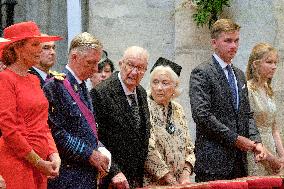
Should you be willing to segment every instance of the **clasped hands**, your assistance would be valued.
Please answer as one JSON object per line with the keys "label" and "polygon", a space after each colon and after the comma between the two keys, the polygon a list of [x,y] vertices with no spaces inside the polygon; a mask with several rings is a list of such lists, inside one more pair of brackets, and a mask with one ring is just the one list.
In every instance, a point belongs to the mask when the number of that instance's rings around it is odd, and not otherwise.
{"label": "clasped hands", "polygon": [[101,178],[105,177],[108,173],[109,162],[110,162],[109,158],[103,154],[99,151],[95,150],[94,149],[90,157],[89,158],[89,163],[97,169],[100,179]]}
{"label": "clasped hands", "polygon": [[2,176],[0,174],[0,189],[6,189],[6,184]]}
{"label": "clasped hands", "polygon": [[125,176],[122,172],[120,172],[114,176],[111,180],[111,183],[108,188],[111,189],[127,189],[131,188],[129,186],[129,184],[126,177]]}
{"label": "clasped hands", "polygon": [[242,136],[238,136],[235,144],[237,148],[243,151],[250,151],[254,152],[255,160],[257,162],[261,161],[266,159],[267,155],[267,153],[265,149],[261,143],[257,143],[247,138]]}
{"label": "clasped hands", "polygon": [[[58,153],[56,152],[49,156],[48,160],[44,160],[41,158],[40,158],[36,161],[34,165],[39,171],[45,175],[50,179],[53,179],[59,176],[59,171],[61,163],[61,160]],[[27,156],[35,156],[35,152],[33,151]]]}

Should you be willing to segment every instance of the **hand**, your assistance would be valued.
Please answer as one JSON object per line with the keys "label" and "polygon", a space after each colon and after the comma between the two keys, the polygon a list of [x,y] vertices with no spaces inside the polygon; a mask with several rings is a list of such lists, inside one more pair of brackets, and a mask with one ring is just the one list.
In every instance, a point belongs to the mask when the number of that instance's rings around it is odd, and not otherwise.
{"label": "hand", "polygon": [[265,160],[267,156],[267,150],[265,149],[261,143],[257,143],[255,149],[253,150],[256,162],[263,160]]}
{"label": "hand", "polygon": [[52,179],[53,179],[59,176],[59,171],[61,163],[61,161],[60,157],[58,153],[54,153],[50,155],[49,158],[50,162],[54,163],[55,166],[53,167],[55,172],[56,172],[56,175],[54,176],[50,176],[47,178]]}
{"label": "hand", "polygon": [[170,172],[168,172],[165,176],[160,179],[159,182],[161,185],[174,185],[178,184],[177,180],[176,179],[172,173]]}
{"label": "hand", "polygon": [[0,176],[0,189],[6,189],[6,185],[5,181],[1,175]]}
{"label": "hand", "polygon": [[274,174],[276,174],[280,173],[281,169],[283,168],[283,164],[278,160],[280,159],[275,158],[274,160],[269,162],[271,168]]}
{"label": "hand", "polygon": [[178,181],[180,185],[181,184],[186,184],[191,183],[191,179],[188,177],[180,177]]}
{"label": "hand", "polygon": [[111,183],[109,187],[109,188],[114,189],[127,189],[131,188],[129,186],[129,184],[125,176],[121,171],[120,173],[119,173],[111,179]]}
{"label": "hand", "polygon": [[181,175],[180,176],[179,181],[178,179],[179,184],[184,184],[191,183],[190,176],[190,175],[189,171],[184,169]]}
{"label": "hand", "polygon": [[96,168],[99,174],[100,179],[101,178],[105,177],[108,173],[107,169],[108,171],[109,160],[106,156],[101,153],[101,152],[94,150],[90,157],[89,156],[89,160],[90,164]]}
{"label": "hand", "polygon": [[6,65],[5,65],[2,63],[0,63],[0,72],[6,69]]}
{"label": "hand", "polygon": [[55,177],[59,174],[55,171],[56,164],[55,166],[55,162],[46,161],[42,159],[40,159],[36,165],[36,168],[42,173],[48,177]]}
{"label": "hand", "polygon": [[280,157],[279,160],[283,165],[284,163],[284,157]]}
{"label": "hand", "polygon": [[255,149],[256,147],[256,146],[255,142],[247,138],[242,136],[238,136],[235,144],[237,148],[243,151],[251,151]]}
{"label": "hand", "polygon": [[267,155],[266,160],[268,163],[274,174],[278,174],[282,168],[283,167],[283,163],[281,162],[281,158],[279,159],[272,154],[267,150],[266,149]]}

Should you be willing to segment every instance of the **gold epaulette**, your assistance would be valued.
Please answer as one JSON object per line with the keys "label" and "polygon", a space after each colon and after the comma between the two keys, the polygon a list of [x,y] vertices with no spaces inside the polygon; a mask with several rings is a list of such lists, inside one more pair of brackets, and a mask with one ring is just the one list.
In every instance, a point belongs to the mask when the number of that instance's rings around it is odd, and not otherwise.
{"label": "gold epaulette", "polygon": [[55,78],[56,79],[62,81],[65,79],[66,75],[64,73],[60,73],[56,71],[51,71],[50,69],[49,74]]}

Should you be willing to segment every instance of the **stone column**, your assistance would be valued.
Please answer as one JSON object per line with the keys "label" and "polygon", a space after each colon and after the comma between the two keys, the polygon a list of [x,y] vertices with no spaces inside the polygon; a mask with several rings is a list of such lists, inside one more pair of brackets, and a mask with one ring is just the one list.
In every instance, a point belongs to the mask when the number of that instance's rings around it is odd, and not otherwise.
{"label": "stone column", "polygon": [[57,48],[56,46],[57,56],[57,64],[51,69],[56,70],[61,70],[67,62],[67,24],[66,1],[48,0],[31,0],[27,1],[23,0],[17,0],[18,4],[15,7],[15,23],[19,22],[28,21],[33,21],[37,23],[40,28],[42,33],[46,33],[50,35],[58,35],[63,36],[64,40],[56,42]]}
{"label": "stone column", "polygon": [[[149,70],[157,59],[161,56],[174,61],[174,19],[172,15],[174,8],[174,3],[170,0],[123,0],[119,1],[113,0],[97,0],[89,2],[90,6],[89,8],[90,12],[89,25],[89,32],[97,36],[102,42],[109,55],[110,59],[114,60],[116,69],[118,69],[118,62],[122,56],[124,51],[127,47],[135,45],[143,47],[149,51],[150,55],[150,59],[148,69]],[[147,89],[149,85],[149,71],[147,71],[142,81],[142,85]]]}
{"label": "stone column", "polygon": [[181,87],[183,90],[183,92],[179,98],[180,103],[184,108],[187,119],[189,124],[189,128],[191,132],[193,139],[195,138],[195,124],[192,119],[191,114],[189,95],[189,84],[190,74],[193,69],[199,64],[211,58],[212,52],[210,44],[210,36],[209,29],[206,27],[203,28],[197,27],[195,22],[193,21],[192,16],[195,10],[194,6],[181,7],[182,0],[176,0],[175,7],[175,59],[178,64],[180,64],[183,68],[180,79],[181,81]]}

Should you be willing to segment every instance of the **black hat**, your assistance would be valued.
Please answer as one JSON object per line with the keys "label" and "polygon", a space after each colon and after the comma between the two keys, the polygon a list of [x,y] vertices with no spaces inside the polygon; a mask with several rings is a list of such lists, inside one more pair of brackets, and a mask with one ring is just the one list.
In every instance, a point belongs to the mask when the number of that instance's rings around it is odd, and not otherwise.
{"label": "black hat", "polygon": [[102,53],[101,58],[99,62],[99,63],[104,62],[107,58],[108,60],[108,55],[107,51],[103,50]]}
{"label": "black hat", "polygon": [[160,66],[169,66],[179,77],[182,69],[182,67],[181,66],[169,60],[162,57],[160,57],[153,66],[150,71],[150,74],[154,69],[155,67]]}
{"label": "black hat", "polygon": [[99,60],[99,64],[105,62],[105,61],[109,62],[113,64],[113,61],[108,58],[108,54],[107,51],[103,50],[100,61]]}

